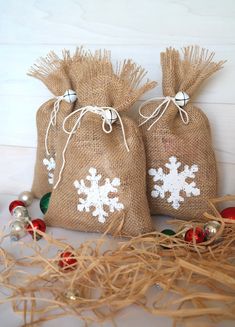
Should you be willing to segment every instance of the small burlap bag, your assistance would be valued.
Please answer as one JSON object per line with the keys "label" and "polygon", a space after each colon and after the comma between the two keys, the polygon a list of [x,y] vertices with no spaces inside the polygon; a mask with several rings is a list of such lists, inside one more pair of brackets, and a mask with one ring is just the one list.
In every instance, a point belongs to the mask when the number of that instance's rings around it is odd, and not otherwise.
{"label": "small burlap bag", "polygon": [[[52,190],[52,188],[54,177],[54,171],[56,163],[56,154],[55,150],[58,130],[59,130],[64,119],[73,109],[75,104],[76,96],[75,92],[73,90],[73,84],[69,76],[69,70],[73,62],[77,63],[72,65],[75,66],[78,71],[86,57],[82,48],[77,50],[73,58],[71,58],[68,51],[63,51],[63,57],[61,60],[53,51],[45,58],[41,58],[39,62],[30,70],[29,75],[39,79],[43,82],[52,93],[54,97],[45,103],[38,109],[36,121],[37,123],[37,150],[35,167],[34,172],[34,178],[32,186],[32,191],[35,197],[39,198]],[[77,74],[77,79],[81,78],[81,74]]]}
{"label": "small burlap bag", "polygon": [[215,155],[213,150],[209,123],[205,114],[190,101],[192,97],[204,80],[222,67],[223,62],[216,63],[212,61],[213,57],[207,50],[196,47],[185,47],[182,60],[178,51],[171,48],[161,54],[161,60],[163,79],[162,84],[164,97],[151,99],[145,102],[140,108],[139,122],[143,132],[147,161],[147,192],[151,214],[163,214],[185,219],[199,218],[207,208],[207,198],[215,198],[217,190],[217,176]]}
{"label": "small burlap bag", "polygon": [[125,114],[131,106],[144,92],[153,87],[155,83],[146,83],[141,87],[137,87],[145,72],[130,61],[126,62],[114,73],[108,53],[102,55],[98,51],[91,59],[86,75],[75,90],[78,95],[78,100],[80,108],[76,110],[64,120],[64,131],[60,131],[58,137],[60,141],[57,144],[57,166],[55,170],[55,183],[48,210],[45,216],[45,220],[48,225],[83,231],[98,232],[133,236],[152,231],[153,229],[146,196],[146,162],[143,142],[140,131],[134,121]]}

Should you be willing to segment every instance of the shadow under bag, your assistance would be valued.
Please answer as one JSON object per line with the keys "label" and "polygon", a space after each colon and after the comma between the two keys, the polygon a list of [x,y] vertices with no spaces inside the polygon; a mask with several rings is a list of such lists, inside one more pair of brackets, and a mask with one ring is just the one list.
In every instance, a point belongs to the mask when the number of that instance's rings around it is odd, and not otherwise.
{"label": "shadow under bag", "polygon": [[213,57],[207,50],[196,47],[186,47],[183,51],[183,59],[177,50],[170,48],[161,54],[161,61],[163,78],[162,85],[164,97],[160,98],[154,98],[146,101],[140,108],[139,122],[143,133],[147,160],[147,192],[151,214],[162,214],[185,219],[199,218],[208,208],[207,199],[216,197],[217,191],[217,177],[216,162],[212,144],[210,127],[206,115],[192,103],[191,99],[204,80],[222,67],[223,62],[216,63],[212,61]]}
{"label": "shadow under bag", "polygon": [[[111,234],[134,236],[153,231],[146,194],[146,161],[142,137],[137,125],[126,113],[134,102],[146,91],[154,87],[155,83],[148,82],[141,87],[138,86],[145,72],[130,61],[126,61],[114,72],[110,59],[107,53],[103,55],[98,52],[91,59],[83,78],[76,86],[75,90],[78,97],[79,108],[69,115],[64,121],[63,127],[58,136],[57,149],[57,165],[55,171],[55,183],[48,210],[45,216],[45,220],[48,225],[89,232],[107,232]],[[77,76],[70,76],[75,80]]]}

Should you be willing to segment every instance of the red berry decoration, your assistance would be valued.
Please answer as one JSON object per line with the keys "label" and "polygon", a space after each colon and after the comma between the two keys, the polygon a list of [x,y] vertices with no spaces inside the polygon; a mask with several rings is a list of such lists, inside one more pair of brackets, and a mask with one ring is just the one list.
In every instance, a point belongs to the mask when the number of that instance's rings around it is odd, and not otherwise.
{"label": "red berry decoration", "polygon": [[222,217],[228,219],[235,220],[235,207],[229,207],[221,211],[221,213],[220,213]]}
{"label": "red berry decoration", "polygon": [[197,226],[194,230],[194,228],[190,228],[185,234],[185,241],[189,242],[193,242],[195,240],[196,243],[200,243],[204,241],[205,239],[205,234],[202,228],[198,227]]}
{"label": "red berry decoration", "polygon": [[[27,230],[32,236],[34,239],[34,230],[38,230],[44,233],[45,233],[46,229],[46,225],[44,221],[43,220],[38,218],[39,219],[35,219],[31,221],[31,224],[30,224],[27,226]],[[40,240],[42,237],[42,235],[41,235],[36,232],[35,234],[36,236],[36,240]],[[33,229],[31,225],[32,223],[33,227]]]}
{"label": "red berry decoration", "polygon": [[17,200],[15,200],[11,202],[9,206],[9,210],[12,215],[12,211],[15,210],[13,209],[19,206],[21,206],[25,207],[25,203],[21,201]]}
{"label": "red berry decoration", "polygon": [[62,269],[68,271],[68,270],[72,270],[76,269],[77,260],[72,252],[66,251],[64,252],[62,252],[60,256],[61,260],[59,260],[58,264],[60,268],[64,268]]}

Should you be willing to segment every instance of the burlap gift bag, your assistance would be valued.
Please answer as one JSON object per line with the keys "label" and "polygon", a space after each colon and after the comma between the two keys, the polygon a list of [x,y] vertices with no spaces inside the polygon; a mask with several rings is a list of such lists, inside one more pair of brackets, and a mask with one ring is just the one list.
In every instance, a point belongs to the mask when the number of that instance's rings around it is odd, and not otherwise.
{"label": "burlap gift bag", "polygon": [[177,50],[170,48],[161,54],[161,61],[163,78],[162,85],[164,97],[151,99],[145,102],[140,108],[139,122],[143,131],[147,160],[147,192],[151,214],[163,214],[186,219],[199,218],[202,213],[208,209],[207,199],[216,197],[217,190],[217,175],[215,155],[213,150],[209,123],[205,114],[192,103],[191,99],[204,80],[222,67],[223,62],[216,63],[212,61],[213,55],[206,50],[195,47],[186,47],[183,51],[183,59]]}
{"label": "burlap gift bag", "polygon": [[[54,171],[56,164],[56,154],[55,150],[56,146],[57,134],[65,117],[73,110],[76,102],[76,94],[73,89],[73,84],[69,75],[70,66],[76,66],[78,72],[86,56],[82,48],[76,50],[74,57],[72,59],[68,51],[63,51],[63,58],[61,59],[52,51],[46,58],[41,58],[39,62],[30,70],[29,75],[37,78],[42,81],[53,94],[53,98],[46,102],[38,109],[36,121],[37,123],[37,150],[35,167],[34,172],[34,178],[32,186],[32,191],[35,197],[39,198],[52,190],[52,188],[54,177]],[[82,77],[77,73],[77,79]]]}
{"label": "burlap gift bag", "polygon": [[45,216],[45,220],[48,225],[83,231],[117,233],[123,235],[138,235],[153,230],[146,194],[146,162],[143,142],[140,131],[134,121],[126,115],[126,112],[137,99],[147,90],[154,87],[155,83],[146,83],[141,87],[137,87],[144,75],[142,70],[130,61],[126,62],[114,73],[108,54],[102,55],[98,53],[91,59],[87,75],[76,88],[80,107],[66,118],[64,122],[64,131],[60,132],[58,136],[60,140],[57,144],[57,166],[55,170],[55,183],[48,210]]}

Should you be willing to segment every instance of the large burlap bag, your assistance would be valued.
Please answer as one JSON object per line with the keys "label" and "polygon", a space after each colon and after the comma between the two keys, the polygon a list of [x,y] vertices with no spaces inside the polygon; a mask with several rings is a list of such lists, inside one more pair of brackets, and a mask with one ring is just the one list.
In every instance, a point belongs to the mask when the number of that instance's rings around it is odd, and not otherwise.
{"label": "large burlap bag", "polygon": [[32,186],[32,191],[35,197],[39,198],[52,190],[52,188],[54,177],[54,171],[56,164],[56,154],[55,150],[58,130],[59,130],[64,119],[73,109],[75,105],[76,96],[73,90],[73,81],[70,80],[69,71],[70,67],[76,66],[77,74],[77,81],[82,75],[78,73],[83,61],[87,58],[82,48],[76,50],[76,52],[72,59],[68,51],[63,51],[63,57],[61,60],[53,51],[45,58],[41,58],[39,62],[30,70],[29,75],[37,78],[43,82],[51,92],[53,94],[53,98],[46,102],[38,109],[36,121],[37,123],[37,150],[35,167],[34,172],[34,178]]}
{"label": "large burlap bag", "polygon": [[67,117],[64,123],[64,131],[59,132],[57,147],[57,166],[55,170],[55,185],[51,196],[49,208],[45,216],[45,220],[48,225],[83,231],[117,233],[123,235],[137,235],[148,232],[153,229],[146,196],[146,162],[143,142],[140,131],[136,123],[125,114],[131,106],[144,92],[153,87],[155,83],[147,83],[140,87],[138,85],[143,76],[143,71],[130,61],[125,62],[115,74],[108,55],[97,54],[91,59],[87,74],[76,88],[80,108]]}
{"label": "large burlap bag", "polygon": [[161,61],[163,78],[162,85],[164,97],[150,99],[141,106],[139,120],[144,138],[147,160],[147,192],[151,214],[162,214],[187,219],[197,218],[208,209],[207,199],[216,197],[217,190],[217,175],[215,155],[213,150],[209,123],[205,114],[192,103],[191,99],[204,80],[222,67],[223,62],[216,63],[212,61],[213,55],[206,50],[195,47],[186,47],[183,51],[183,59],[177,50],[170,48],[161,54]]}

